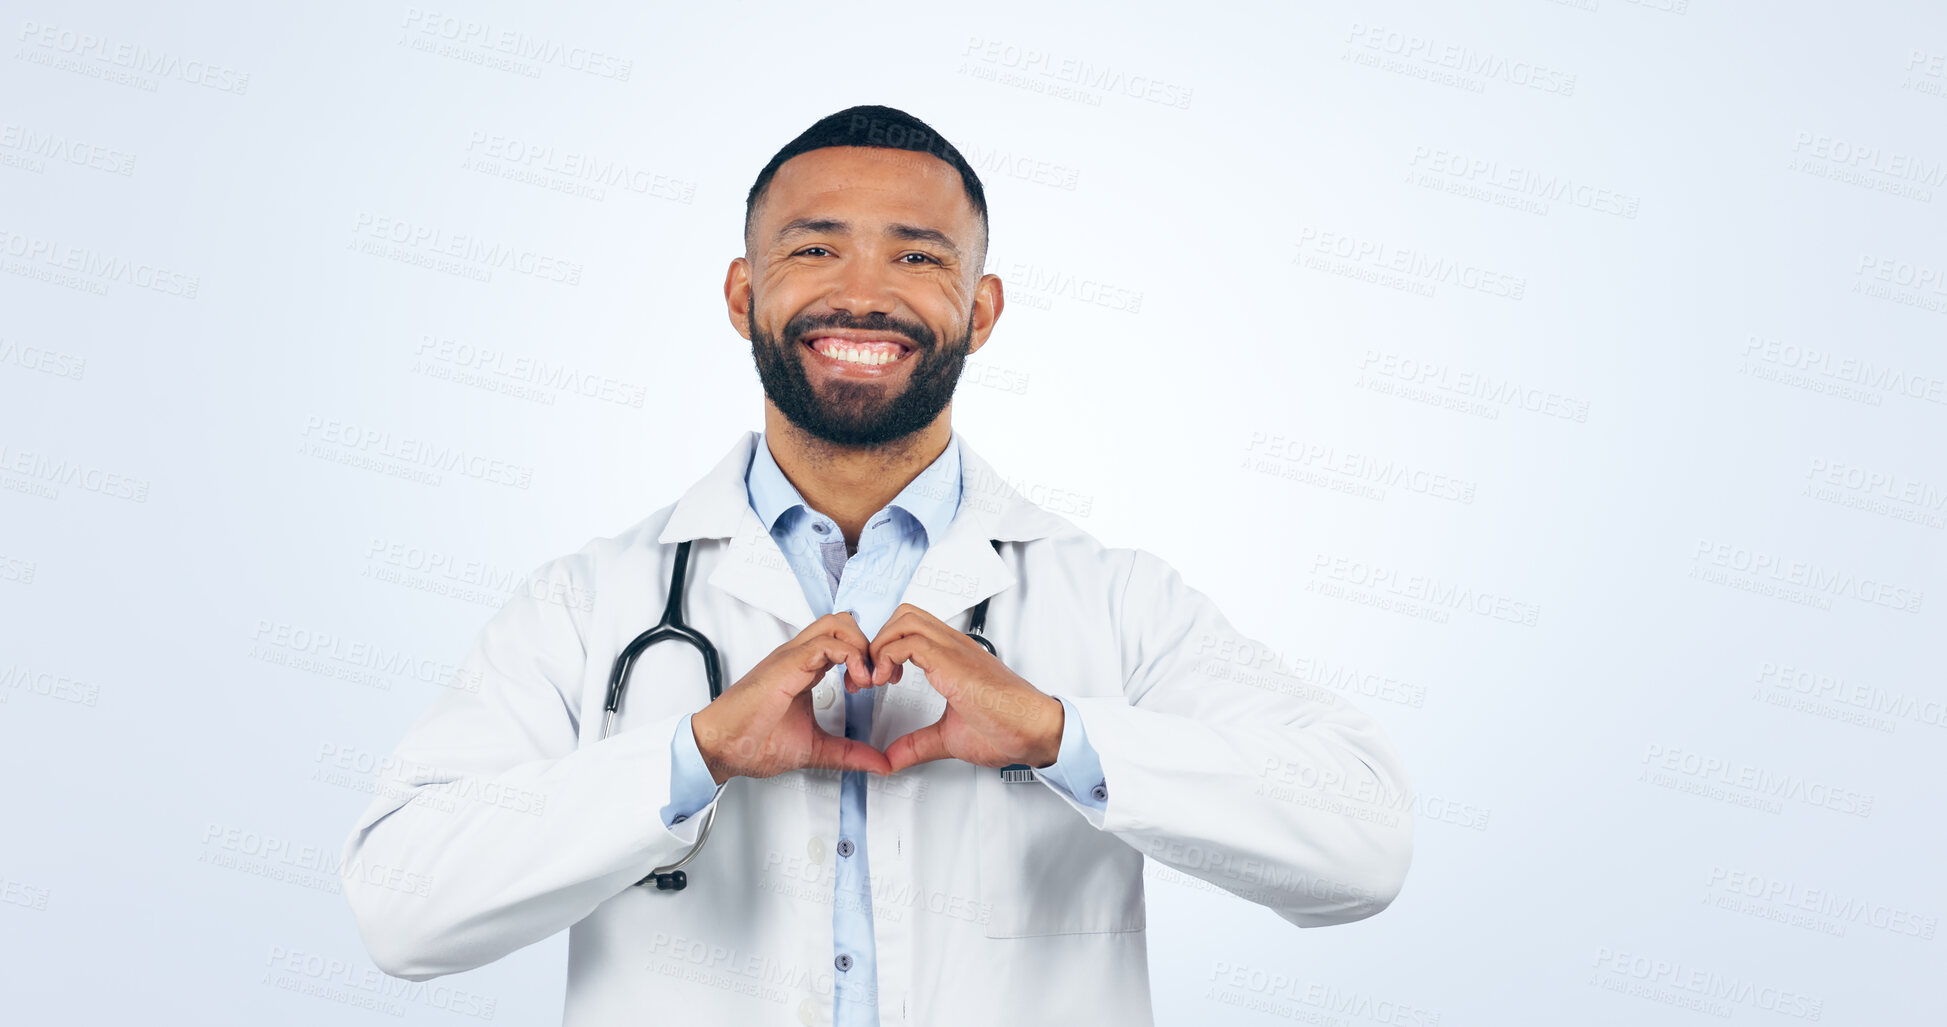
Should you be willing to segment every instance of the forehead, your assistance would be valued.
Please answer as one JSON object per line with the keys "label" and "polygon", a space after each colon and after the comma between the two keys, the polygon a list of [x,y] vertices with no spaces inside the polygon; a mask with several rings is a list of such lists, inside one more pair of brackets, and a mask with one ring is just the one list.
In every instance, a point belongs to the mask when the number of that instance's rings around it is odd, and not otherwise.
{"label": "forehead", "polygon": [[799,154],[779,166],[761,203],[758,218],[762,233],[795,218],[817,215],[844,215],[846,219],[861,222],[880,220],[913,223],[954,233],[972,230],[977,218],[955,167],[936,157],[915,151],[870,147],[828,147]]}

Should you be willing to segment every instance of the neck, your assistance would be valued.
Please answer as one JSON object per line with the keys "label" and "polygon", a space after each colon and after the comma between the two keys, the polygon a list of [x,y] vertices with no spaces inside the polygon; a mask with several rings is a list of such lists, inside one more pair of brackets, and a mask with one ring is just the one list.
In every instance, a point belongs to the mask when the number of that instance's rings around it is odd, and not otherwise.
{"label": "neck", "polygon": [[810,508],[836,521],[845,538],[848,552],[855,552],[866,521],[879,511],[943,453],[951,439],[950,404],[931,424],[910,436],[879,446],[856,447],[836,445],[804,432],[785,418],[775,405],[766,400],[765,440],[776,463]]}

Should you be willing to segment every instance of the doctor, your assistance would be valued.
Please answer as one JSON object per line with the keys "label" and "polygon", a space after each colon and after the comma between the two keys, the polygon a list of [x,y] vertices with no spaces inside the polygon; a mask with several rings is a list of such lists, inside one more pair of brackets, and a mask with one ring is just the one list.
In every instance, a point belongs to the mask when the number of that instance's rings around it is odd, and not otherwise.
{"label": "doctor", "polygon": [[[1003,309],[1002,280],[983,271],[988,225],[980,181],[958,152],[918,119],[887,107],[856,107],[821,120],[776,154],[748,198],[744,255],[731,261],[725,291],[731,323],[749,340],[766,397],[763,434],[747,433],[684,496],[625,531],[545,564],[481,632],[459,672],[478,689],[448,691],[407,731],[344,847],[344,889],[368,952],[385,973],[418,981],[475,968],[568,929],[567,1027],[642,1025],[1000,1025],[1151,1024],[1145,941],[1145,858],[1261,905],[1300,928],[1371,917],[1397,895],[1410,862],[1413,800],[1400,758],[1373,720],[1346,701],[1285,674],[1273,651],[1234,630],[1213,603],[1147,550],[1108,547],[1017,493],[950,425],[950,401],[965,357],[985,344]],[[692,542],[684,618],[721,648],[725,691],[711,703],[695,649],[658,644],[637,661],[612,736],[601,736],[606,680],[618,651],[661,616],[677,543]],[[713,809],[714,823],[679,892],[636,883],[683,856]],[[996,657],[962,634],[981,599]]]}

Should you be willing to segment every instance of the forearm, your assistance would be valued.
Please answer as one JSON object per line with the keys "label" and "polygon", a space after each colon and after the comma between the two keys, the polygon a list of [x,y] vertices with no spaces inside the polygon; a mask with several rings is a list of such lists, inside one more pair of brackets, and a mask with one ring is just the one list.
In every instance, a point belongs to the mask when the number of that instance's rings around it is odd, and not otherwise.
{"label": "forearm", "polygon": [[475,968],[569,927],[654,868],[674,861],[693,843],[701,818],[667,827],[659,812],[671,799],[671,738],[680,717],[668,717],[551,759],[528,760],[496,772],[465,773],[469,747],[462,732],[443,731],[444,739],[407,740],[378,784],[378,798],[361,817],[343,849],[343,885],[364,942],[381,970],[416,981]]}
{"label": "forearm", "polygon": [[1219,720],[1133,706],[1120,697],[1074,699],[1111,788],[1105,808],[1097,813],[1076,805],[1097,827],[1114,833],[1151,858],[1269,908],[1298,926],[1319,926],[1361,919],[1381,911],[1399,891],[1411,859],[1413,817],[1410,787],[1396,752],[1373,722],[1348,707],[1323,716],[1264,703],[1254,716],[1240,712]]}

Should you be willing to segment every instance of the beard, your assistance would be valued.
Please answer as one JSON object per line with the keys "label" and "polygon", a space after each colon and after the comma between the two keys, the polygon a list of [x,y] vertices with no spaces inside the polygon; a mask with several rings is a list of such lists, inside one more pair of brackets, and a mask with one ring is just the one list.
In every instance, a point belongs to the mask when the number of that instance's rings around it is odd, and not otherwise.
{"label": "beard", "polygon": [[[927,326],[877,313],[860,320],[845,310],[819,316],[801,315],[788,321],[777,338],[764,333],[754,322],[755,296],[746,320],[756,367],[766,395],[792,425],[816,438],[843,447],[877,447],[903,439],[932,424],[952,398],[971,345],[971,317],[961,338],[942,346]],[[810,382],[805,365],[811,354],[802,341],[815,330],[834,328],[898,332],[913,349],[904,388],[895,395],[888,392],[895,387],[883,381],[826,380],[821,391]]]}

